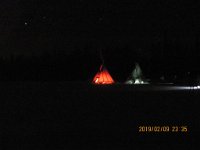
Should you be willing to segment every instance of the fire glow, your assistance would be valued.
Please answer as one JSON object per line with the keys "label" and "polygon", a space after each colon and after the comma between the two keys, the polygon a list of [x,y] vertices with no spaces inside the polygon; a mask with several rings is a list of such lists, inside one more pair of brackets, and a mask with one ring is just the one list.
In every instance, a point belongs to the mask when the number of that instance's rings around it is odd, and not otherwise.
{"label": "fire glow", "polygon": [[96,84],[111,84],[115,83],[113,79],[106,68],[104,67],[106,66],[101,65],[99,71],[98,72],[93,79],[93,83]]}

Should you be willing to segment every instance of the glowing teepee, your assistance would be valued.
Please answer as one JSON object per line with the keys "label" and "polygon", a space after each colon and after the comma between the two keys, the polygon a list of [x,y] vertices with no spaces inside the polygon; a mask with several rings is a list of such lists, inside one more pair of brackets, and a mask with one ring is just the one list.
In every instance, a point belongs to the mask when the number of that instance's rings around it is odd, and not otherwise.
{"label": "glowing teepee", "polygon": [[135,66],[135,68],[131,74],[131,75],[127,81],[124,83],[129,84],[149,84],[147,80],[145,80],[141,69],[138,63],[136,63]]}
{"label": "glowing teepee", "polygon": [[108,71],[103,64],[102,66],[101,64],[99,71],[98,72],[93,79],[92,83],[97,84],[113,84],[114,82],[113,78],[111,76]]}

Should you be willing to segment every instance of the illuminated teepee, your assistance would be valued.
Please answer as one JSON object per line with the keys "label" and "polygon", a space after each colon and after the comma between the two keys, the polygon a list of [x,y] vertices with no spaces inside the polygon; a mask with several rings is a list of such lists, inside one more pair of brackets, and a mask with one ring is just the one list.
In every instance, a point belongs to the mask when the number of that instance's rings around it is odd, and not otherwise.
{"label": "illuminated teepee", "polygon": [[148,84],[148,81],[145,80],[141,69],[138,63],[136,63],[135,66],[135,68],[132,73],[130,77],[125,83],[128,84]]}
{"label": "illuminated teepee", "polygon": [[102,66],[101,64],[99,71],[98,72],[93,79],[92,83],[97,84],[113,84],[114,82],[113,78],[111,76],[108,71],[103,64]]}

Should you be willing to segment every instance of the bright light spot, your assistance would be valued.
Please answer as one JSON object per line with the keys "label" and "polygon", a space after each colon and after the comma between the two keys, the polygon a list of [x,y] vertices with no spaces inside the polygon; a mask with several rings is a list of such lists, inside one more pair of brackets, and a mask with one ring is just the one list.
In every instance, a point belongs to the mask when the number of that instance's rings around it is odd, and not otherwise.
{"label": "bright light spot", "polygon": [[28,24],[27,22],[24,23],[26,27]]}
{"label": "bright light spot", "polygon": [[145,82],[140,79],[136,79],[134,84],[145,84]]}
{"label": "bright light spot", "polygon": [[95,81],[96,84],[98,81],[98,77]]}
{"label": "bright light spot", "polygon": [[193,86],[192,88],[195,90],[200,89],[200,86]]}
{"label": "bright light spot", "polygon": [[140,84],[140,83],[139,79],[136,79],[135,82],[135,84]]}
{"label": "bright light spot", "polygon": [[196,86],[192,88],[196,89],[195,90],[199,88]]}

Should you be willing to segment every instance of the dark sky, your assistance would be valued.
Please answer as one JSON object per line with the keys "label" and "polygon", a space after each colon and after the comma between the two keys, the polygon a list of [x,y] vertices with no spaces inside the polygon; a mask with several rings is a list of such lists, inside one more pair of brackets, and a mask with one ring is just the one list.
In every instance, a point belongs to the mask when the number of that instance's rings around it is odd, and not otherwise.
{"label": "dark sky", "polygon": [[180,44],[181,45],[190,45],[187,47],[193,47],[198,40],[200,21],[200,15],[199,11],[200,1],[165,0],[125,0],[121,1],[111,0],[62,0],[58,1],[48,0],[5,0],[0,2],[0,55],[7,55],[11,53],[16,54],[24,54],[39,53],[42,51],[55,51],[63,50],[69,53],[76,47],[82,48],[86,45],[90,45],[95,48],[103,48],[109,46],[135,46],[139,47],[162,43],[162,41],[168,41]]}

